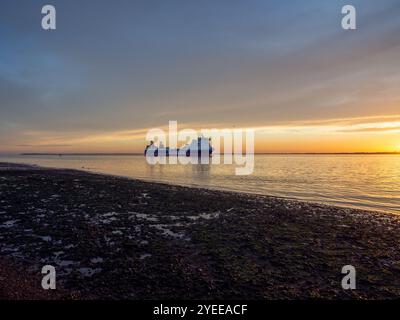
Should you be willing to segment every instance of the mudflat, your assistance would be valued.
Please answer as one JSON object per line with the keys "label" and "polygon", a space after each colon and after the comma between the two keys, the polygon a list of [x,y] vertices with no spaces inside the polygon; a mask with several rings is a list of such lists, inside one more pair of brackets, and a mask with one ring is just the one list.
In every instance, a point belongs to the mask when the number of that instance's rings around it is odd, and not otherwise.
{"label": "mudflat", "polygon": [[[23,165],[0,163],[0,298],[9,299],[246,299],[254,300],[275,299],[378,299],[397,298],[400,294],[400,217],[396,215],[358,210],[263,196],[176,186],[64,169],[52,169]],[[57,273],[57,289],[44,293],[41,287],[41,268],[45,265],[54,265]],[[344,275],[340,272],[345,265],[353,265],[357,271],[357,290],[343,290],[341,284]]]}

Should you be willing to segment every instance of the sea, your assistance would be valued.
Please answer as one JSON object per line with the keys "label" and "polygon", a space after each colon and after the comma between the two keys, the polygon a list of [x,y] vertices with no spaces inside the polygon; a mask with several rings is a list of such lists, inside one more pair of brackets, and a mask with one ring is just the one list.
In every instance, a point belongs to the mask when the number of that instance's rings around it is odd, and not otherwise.
{"label": "sea", "polygon": [[0,155],[0,161],[17,163],[32,164],[46,167],[78,169],[93,172],[127,177],[149,181],[160,182],[178,185],[231,191],[245,193],[259,194],[341,206],[400,214],[400,155],[392,154],[324,154],[320,155],[312,154],[301,155],[295,154],[260,154],[254,156],[254,169],[251,175],[235,175],[237,164],[148,164],[144,155]]}

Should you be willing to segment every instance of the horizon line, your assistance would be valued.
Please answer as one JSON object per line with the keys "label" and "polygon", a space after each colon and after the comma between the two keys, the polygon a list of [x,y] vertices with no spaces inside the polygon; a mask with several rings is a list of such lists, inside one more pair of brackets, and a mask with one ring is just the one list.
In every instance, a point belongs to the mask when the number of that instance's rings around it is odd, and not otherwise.
{"label": "horizon line", "polygon": [[[400,155],[400,151],[387,152],[256,152],[251,154],[258,155],[358,155],[380,155],[378,154],[387,155]],[[111,152],[78,153],[72,152],[74,153],[18,153],[18,155],[25,156],[31,156],[35,155],[42,156],[94,156],[98,155],[107,156],[118,155],[122,156],[137,155],[144,155],[140,152],[133,152],[129,153],[119,152],[115,153]],[[224,155],[221,152],[220,155]],[[236,154],[235,152],[231,154]]]}

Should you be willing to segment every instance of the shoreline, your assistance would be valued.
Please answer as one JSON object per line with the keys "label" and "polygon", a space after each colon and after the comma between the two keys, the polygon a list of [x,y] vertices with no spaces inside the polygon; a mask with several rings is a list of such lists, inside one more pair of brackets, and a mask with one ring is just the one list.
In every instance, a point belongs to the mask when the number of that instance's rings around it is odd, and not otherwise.
{"label": "shoreline", "polygon": [[[57,272],[58,285],[67,297],[82,299],[252,299],[367,299],[396,298],[400,293],[400,279],[396,276],[400,270],[400,217],[390,213],[354,209],[268,196],[175,185],[70,169],[59,169],[0,163],[0,270],[2,259],[12,259],[25,271],[24,276],[40,276],[40,265],[55,264]],[[341,288],[341,267],[350,264],[357,268],[359,289],[347,291]]]}
{"label": "shoreline", "polygon": [[336,203],[322,202],[310,200],[305,200],[300,198],[284,196],[270,195],[255,191],[237,190],[228,188],[207,186],[190,184],[176,184],[172,182],[162,181],[155,179],[154,180],[142,178],[131,177],[127,176],[86,169],[83,168],[79,169],[63,167],[55,167],[17,162],[2,162],[0,158],[0,164],[6,164],[30,167],[53,170],[67,170],[76,171],[77,174],[82,173],[87,173],[110,177],[156,184],[159,184],[163,186],[176,186],[185,188],[200,189],[219,192],[225,192],[239,194],[244,194],[276,199],[300,202],[307,204],[313,205],[325,206],[343,209],[348,209],[368,212],[369,213],[400,215],[398,212],[381,209],[373,209],[363,208],[360,206]]}

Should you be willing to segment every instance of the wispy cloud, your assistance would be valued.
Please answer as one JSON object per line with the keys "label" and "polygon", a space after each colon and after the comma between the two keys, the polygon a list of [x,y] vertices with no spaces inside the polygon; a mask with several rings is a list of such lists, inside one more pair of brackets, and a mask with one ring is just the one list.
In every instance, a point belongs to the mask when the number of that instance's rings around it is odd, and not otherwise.
{"label": "wispy cloud", "polygon": [[0,6],[0,150],[32,148],[116,150],[141,149],[147,128],[167,125],[168,120],[176,120],[185,127],[195,128],[253,127],[261,135],[280,135],[290,137],[293,144],[300,144],[299,135],[309,135],[316,138],[323,134],[342,136],[361,136],[396,133],[398,129],[400,97],[400,68],[399,59],[400,6],[398,0],[365,1],[353,0],[358,9],[359,28],[354,32],[345,32],[340,26],[342,0],[322,1],[317,0],[301,1],[201,1],[138,1],[118,0],[113,7],[106,0],[68,1],[54,0],[61,25],[54,33],[42,32],[38,26],[36,11],[40,1],[25,1],[1,0]]}

